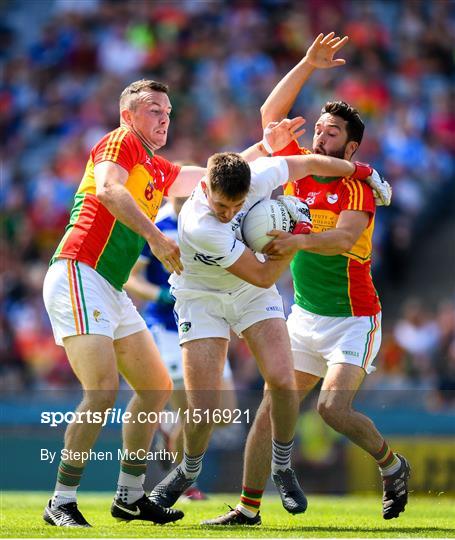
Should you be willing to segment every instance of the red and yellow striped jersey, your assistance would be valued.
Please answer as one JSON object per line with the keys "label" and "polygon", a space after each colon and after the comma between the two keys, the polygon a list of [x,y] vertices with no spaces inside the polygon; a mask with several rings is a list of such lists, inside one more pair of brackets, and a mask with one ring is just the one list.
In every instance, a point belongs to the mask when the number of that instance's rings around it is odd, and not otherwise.
{"label": "red and yellow striped jersey", "polygon": [[[378,296],[372,281],[371,272],[372,238],[374,226],[375,205],[372,190],[366,183],[350,178],[341,178],[308,176],[285,186],[285,194],[297,196],[308,204],[313,222],[313,232],[319,233],[336,227],[341,211],[352,210],[367,212],[370,216],[369,224],[350,251],[340,255],[325,256],[304,251],[298,251],[291,264],[291,270],[293,277],[296,304],[311,312],[326,316],[372,316],[379,312],[381,308]],[[294,142],[276,155],[309,154],[309,150],[300,147]]]}
{"label": "red and yellow striped jersey", "polygon": [[92,267],[117,289],[121,290],[128,277],[131,270],[142,250],[145,240],[113,216],[100,202],[96,196],[96,187],[94,173],[95,165],[104,161],[111,161],[123,167],[129,175],[125,186],[135,200],[142,212],[152,220],[155,219],[163,198],[179,173],[180,168],[161,157],[154,155],[145,148],[137,137],[125,127],[120,127],[105,136],[92,148],[83,178],[75,195],[74,203],[70,216],[70,220],[63,237],[50,263],[58,259],[78,260]]}

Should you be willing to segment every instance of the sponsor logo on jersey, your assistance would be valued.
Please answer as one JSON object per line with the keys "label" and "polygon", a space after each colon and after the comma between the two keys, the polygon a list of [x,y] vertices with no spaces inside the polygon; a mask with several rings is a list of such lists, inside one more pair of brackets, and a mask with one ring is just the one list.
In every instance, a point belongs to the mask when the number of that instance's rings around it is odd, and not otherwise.
{"label": "sponsor logo on jersey", "polygon": [[193,258],[196,261],[202,262],[204,264],[211,266],[219,266],[218,260],[219,261],[220,261],[225,257],[216,257],[200,253],[196,253]]}
{"label": "sponsor logo on jersey", "polygon": [[189,331],[191,327],[191,322],[188,322],[187,321],[180,323],[179,326],[183,334]]}
{"label": "sponsor logo on jersey", "polygon": [[246,214],[246,212],[244,211],[240,211],[231,221],[231,227],[233,232],[235,232],[240,226],[243,219]]}
{"label": "sponsor logo on jersey", "polygon": [[320,192],[309,192],[305,200],[305,202],[309,205],[313,205],[317,196]]}
{"label": "sponsor logo on jersey", "polygon": [[338,200],[338,195],[336,194],[331,193],[327,193],[326,198],[327,196],[327,201],[331,204],[335,204]]}

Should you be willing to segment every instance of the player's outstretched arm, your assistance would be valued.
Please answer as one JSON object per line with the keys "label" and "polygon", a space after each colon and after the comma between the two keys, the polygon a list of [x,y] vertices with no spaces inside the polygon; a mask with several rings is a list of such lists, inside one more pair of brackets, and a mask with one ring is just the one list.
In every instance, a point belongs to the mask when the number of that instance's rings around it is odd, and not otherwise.
{"label": "player's outstretched arm", "polygon": [[348,210],[341,212],[336,227],[332,229],[319,233],[299,234],[294,235],[281,231],[270,231],[269,235],[274,237],[274,240],[265,247],[264,252],[272,259],[283,257],[292,257],[298,250],[303,250],[322,255],[330,256],[342,254],[351,250],[368,224],[369,216],[368,212]]}
{"label": "player's outstretched arm", "polygon": [[289,171],[288,181],[292,182],[309,175],[313,175],[339,177],[351,177],[360,180],[366,179],[371,173],[372,168],[358,162],[351,162],[346,160],[318,154],[306,154],[308,155],[288,156],[284,158],[287,163]]}
{"label": "player's outstretched arm", "polygon": [[268,260],[264,262],[259,261],[254,254],[249,248],[245,248],[242,254],[235,263],[225,269],[241,279],[255,286],[263,288],[270,288],[279,278],[289,266],[292,256],[276,257],[275,260]]}
{"label": "player's outstretched arm", "polygon": [[341,38],[335,35],[334,31],[326,35],[319,34],[309,48],[305,56],[274,88],[261,108],[262,125],[264,129],[268,123],[278,121],[286,117],[293,105],[301,89],[315,69],[325,69],[340,66],[345,64],[345,59],[334,59],[335,54],[346,44],[349,38],[345,36]]}
{"label": "player's outstretched arm", "polygon": [[168,271],[180,274],[183,268],[180,258],[180,251],[176,243],[171,239],[165,236],[156,226],[141,210],[125,186],[128,176],[127,171],[121,166],[109,161],[104,161],[94,166],[94,170],[96,186],[96,195],[100,201],[109,211],[113,216],[139,235],[145,238],[155,256],[161,261]]}

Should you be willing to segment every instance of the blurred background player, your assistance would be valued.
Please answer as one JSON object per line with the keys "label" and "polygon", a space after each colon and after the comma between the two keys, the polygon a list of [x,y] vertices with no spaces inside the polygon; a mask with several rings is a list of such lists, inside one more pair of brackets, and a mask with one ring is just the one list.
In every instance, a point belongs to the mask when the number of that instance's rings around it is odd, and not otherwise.
{"label": "blurred background player", "polygon": [[[145,245],[141,255],[135,265],[125,286],[126,290],[138,298],[147,301],[142,307],[141,312],[157,346],[173,381],[174,389],[169,402],[173,409],[185,411],[188,407],[183,381],[183,367],[182,352],[179,342],[178,331],[174,311],[175,298],[170,294],[169,273],[150,251],[149,246]],[[178,215],[187,197],[171,197],[159,210],[155,223],[158,228],[168,237],[177,242],[178,236]],[[167,451],[178,451],[178,459],[182,459],[183,441],[183,424],[175,418],[170,425],[159,426]],[[235,393],[229,361],[227,359],[223,374],[221,410],[235,409],[236,405]],[[202,500],[207,498],[195,483],[184,492],[184,496],[191,500]],[[224,427],[225,423],[219,422],[216,427]],[[167,463],[163,463],[164,468],[168,467]]]}

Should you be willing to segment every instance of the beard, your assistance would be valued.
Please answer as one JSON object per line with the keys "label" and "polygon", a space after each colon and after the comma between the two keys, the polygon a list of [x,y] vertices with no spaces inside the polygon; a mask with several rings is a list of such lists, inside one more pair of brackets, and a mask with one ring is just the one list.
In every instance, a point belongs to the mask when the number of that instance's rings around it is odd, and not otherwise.
{"label": "beard", "polygon": [[[326,152],[323,148],[319,147],[315,147],[317,148],[312,150],[315,153],[319,153],[319,155],[325,155],[331,157],[342,159],[344,159],[345,153],[345,151],[347,144],[346,144],[339,148],[340,149],[333,150],[330,152]],[[315,152],[315,150],[319,150],[319,152]]]}

